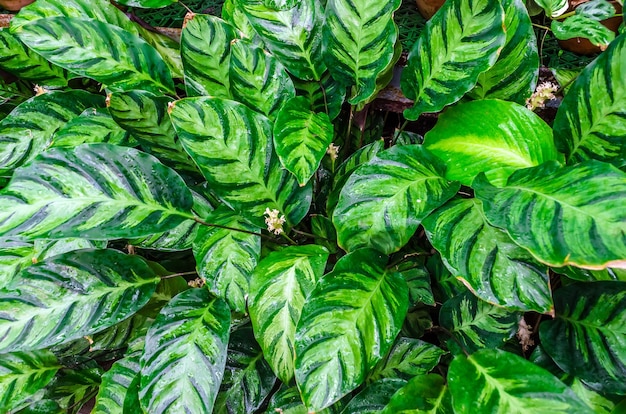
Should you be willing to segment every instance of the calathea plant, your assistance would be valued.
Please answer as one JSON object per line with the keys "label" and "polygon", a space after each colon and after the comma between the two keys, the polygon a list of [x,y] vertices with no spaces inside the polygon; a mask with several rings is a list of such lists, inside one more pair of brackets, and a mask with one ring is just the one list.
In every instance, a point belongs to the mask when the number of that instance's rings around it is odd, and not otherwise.
{"label": "calathea plant", "polygon": [[[406,121],[443,110],[435,126],[423,138],[402,128],[382,139],[384,116],[368,108],[388,81],[401,50],[393,15],[400,1],[347,0],[227,0],[221,16],[189,14],[179,43],[132,23],[125,14],[104,0],[39,0],[16,14],[9,29],[1,31],[0,67],[22,79],[3,88],[24,96],[25,84],[37,85],[37,93],[3,114],[0,131],[0,412],[74,412],[95,396],[94,413],[307,413],[467,413],[620,412],[626,392],[626,143],[626,36],[619,36],[580,75],[567,92],[551,127],[524,105],[536,88],[539,58],[528,12],[520,0],[449,0],[425,28],[410,53],[401,78],[402,92],[415,103],[403,113]],[[169,0],[117,2],[146,7],[163,7]]]}

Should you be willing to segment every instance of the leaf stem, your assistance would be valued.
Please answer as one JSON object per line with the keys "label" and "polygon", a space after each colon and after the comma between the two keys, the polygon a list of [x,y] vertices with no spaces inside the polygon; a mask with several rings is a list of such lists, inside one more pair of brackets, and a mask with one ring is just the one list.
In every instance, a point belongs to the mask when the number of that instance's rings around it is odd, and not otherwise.
{"label": "leaf stem", "polygon": [[264,234],[251,231],[238,228],[231,227],[217,224],[213,223],[209,223],[204,221],[198,217],[194,215],[193,220],[200,224],[205,226],[218,228],[228,230],[239,232],[252,235],[258,236],[265,239],[274,241],[273,238]]}
{"label": "leaf stem", "polygon": [[317,81],[322,92],[323,100],[324,100],[324,104],[326,115],[329,115],[329,111],[328,106],[326,93],[325,88],[320,79],[319,81]]}
{"label": "leaf stem", "polygon": [[174,278],[180,276],[185,276],[198,275],[197,271],[188,271],[190,272],[186,272],[176,273],[164,276],[161,277],[162,280]]}
{"label": "leaf stem", "polygon": [[551,31],[551,28],[546,26],[535,23],[532,23],[533,26],[547,31]]}

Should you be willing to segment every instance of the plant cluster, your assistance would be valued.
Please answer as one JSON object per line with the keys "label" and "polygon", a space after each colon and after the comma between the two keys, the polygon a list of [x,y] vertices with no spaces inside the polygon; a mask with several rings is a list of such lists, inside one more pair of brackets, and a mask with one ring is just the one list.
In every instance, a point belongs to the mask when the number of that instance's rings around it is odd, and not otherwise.
{"label": "plant cluster", "polygon": [[[402,93],[414,103],[403,113],[406,122],[440,111],[436,125],[422,137],[404,127],[389,132],[390,115],[373,109],[373,100],[391,80],[402,50],[393,16],[401,0],[227,0],[221,17],[189,13],[179,43],[137,24],[106,0],[39,0],[20,11],[0,34],[0,67],[20,80],[4,80],[0,130],[0,413],[75,413],[95,395],[94,413],[528,413],[616,413],[626,408],[626,35],[617,36],[573,81],[566,93],[553,85],[538,85],[539,58],[530,16],[522,0],[449,0],[427,25],[409,55],[400,80]],[[558,94],[565,95],[551,127],[531,110]],[[172,0],[125,0],[118,3],[136,7],[163,7]]]}

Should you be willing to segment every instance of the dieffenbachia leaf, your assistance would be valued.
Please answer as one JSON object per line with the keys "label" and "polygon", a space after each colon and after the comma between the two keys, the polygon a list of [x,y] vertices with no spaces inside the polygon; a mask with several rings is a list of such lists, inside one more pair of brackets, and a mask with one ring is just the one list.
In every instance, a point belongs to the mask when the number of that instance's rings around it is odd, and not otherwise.
{"label": "dieffenbachia leaf", "polygon": [[104,106],[104,98],[84,91],[75,90],[66,92],[59,91],[49,92],[29,99],[18,106],[0,122],[0,176],[12,173],[14,169],[28,162],[48,147],[55,131],[90,107]]}
{"label": "dieffenbachia leaf", "polygon": [[549,162],[536,167],[519,170],[510,176],[506,185],[501,188],[494,187],[480,174],[474,182],[477,198],[482,201],[485,215],[492,224],[505,229],[516,243],[530,251],[540,261],[554,267],[570,265],[591,269],[626,266],[626,245],[624,238],[626,231],[626,174],[610,164],[592,160],[572,166],[562,167],[555,162]]}
{"label": "dieffenbachia leaf", "polygon": [[402,72],[401,86],[405,96],[415,101],[413,107],[404,111],[404,116],[410,120],[415,120],[424,112],[438,112],[446,106],[457,101],[476,85],[480,74],[494,65],[506,39],[504,28],[504,14],[499,0],[478,0],[474,1],[452,0],[445,2],[440,10],[427,24],[410,52],[407,65]]}
{"label": "dieffenbachia leaf", "polygon": [[385,408],[394,394],[406,384],[406,381],[398,378],[384,378],[370,384],[352,398],[341,412],[341,414],[378,414]]}
{"label": "dieffenbachia leaf", "polygon": [[[121,414],[125,412],[123,409],[124,401],[127,395],[129,387],[132,381],[140,375],[140,362],[141,352],[135,352],[116,361],[106,373],[102,376],[102,383],[97,396],[95,405],[92,414]],[[135,410],[139,410],[138,406]]]}
{"label": "dieffenbachia leaf", "polygon": [[419,144],[393,147],[377,154],[374,158],[354,171],[342,189],[337,206],[333,213],[333,222],[337,230],[339,245],[346,250],[351,251],[361,247],[371,247],[388,254],[398,250],[407,243],[414,233],[423,218],[454,195],[461,185],[457,183],[449,183],[444,177],[444,167],[440,161]]}
{"label": "dieffenbachia leaf", "polygon": [[606,49],[611,42],[615,39],[615,32],[596,20],[580,14],[576,14],[567,18],[563,21],[553,20],[550,27],[556,38],[560,40],[565,40],[575,38],[583,38],[589,40],[593,45],[597,46],[601,49]]}
{"label": "dieffenbachia leaf", "polygon": [[394,47],[398,34],[398,29],[393,20],[393,14],[399,7],[401,2],[397,0],[388,1],[364,0],[349,1],[345,0],[329,0],[326,4],[326,12],[323,33],[324,60],[334,79],[346,85],[355,87],[348,101],[354,105],[367,100],[373,95],[376,89],[376,81],[378,77],[387,67],[394,55]]}
{"label": "dieffenbachia leaf", "polygon": [[[261,240],[259,236],[249,233],[260,232],[260,228],[249,223],[242,217],[225,206],[221,206],[206,217],[201,218],[207,222],[220,227],[203,226],[199,228],[193,246],[199,276],[206,280],[207,286],[211,292],[225,300],[233,311],[242,314],[246,313],[246,298],[250,291],[249,282],[251,274],[257,264],[261,251]],[[243,231],[234,230],[239,229]]]}
{"label": "dieffenbachia leaf", "polygon": [[277,155],[285,168],[296,176],[300,186],[304,186],[317,170],[326,151],[334,136],[333,124],[326,113],[315,113],[309,109],[309,101],[304,97],[294,97],[285,102],[277,113],[273,128],[274,143]]}
{"label": "dieffenbachia leaf", "polygon": [[231,45],[229,69],[230,89],[233,99],[246,105],[250,108],[265,115],[273,120],[281,106],[289,99],[295,96],[295,88],[291,79],[282,64],[272,55],[246,40],[235,40]]}
{"label": "dieffenbachia leaf", "polygon": [[4,354],[0,354],[0,411],[4,413],[10,412],[47,385],[53,378],[60,367],[56,357],[50,351],[44,350],[29,352],[19,352]]}
{"label": "dieffenbachia leaf", "polygon": [[621,35],[597,59],[584,69],[565,97],[557,112],[554,124],[555,140],[558,148],[565,153],[568,163],[574,164],[590,158],[610,162],[619,167],[626,163],[626,121],[623,110],[626,106],[626,81],[623,75],[626,71],[626,64],[623,57],[626,52],[626,35]]}
{"label": "dieffenbachia leaf", "polygon": [[315,0],[305,0],[297,1],[294,6],[283,10],[279,10],[267,6],[264,1],[258,0],[240,2],[243,10],[252,26],[261,38],[268,49],[284,66],[291,73],[299,79],[319,81],[327,66],[321,58],[323,10],[320,2]]}
{"label": "dieffenbachia leaf", "polygon": [[559,367],[566,372],[579,378],[590,388],[610,394],[626,394],[626,384],[623,380],[626,376],[626,311],[626,282],[606,281],[586,283],[576,283],[556,290],[554,295],[556,316],[554,320],[544,321],[540,324],[539,333],[542,346]]}
{"label": "dieffenbachia leaf", "polygon": [[501,346],[517,332],[520,315],[490,304],[477,298],[469,292],[465,292],[446,301],[441,308],[439,321],[442,327],[446,328],[459,342],[467,352],[471,353],[482,348],[495,348]]}
{"label": "dieffenbachia leaf", "polygon": [[449,414],[453,412],[451,396],[447,386],[441,376],[434,374],[423,374],[414,377],[403,387],[394,394],[389,402],[380,413],[385,414]]}
{"label": "dieffenbachia leaf", "polygon": [[185,86],[189,96],[211,96],[221,98],[231,98],[229,83],[230,49],[231,42],[237,38],[234,27],[218,17],[200,14],[194,14],[192,18],[187,21],[181,36],[181,54],[185,75]]}
{"label": "dieffenbachia leaf", "polygon": [[81,237],[96,240],[137,237],[171,229],[186,219],[191,218],[192,196],[181,177],[174,171],[159,163],[154,157],[131,148],[126,148],[108,144],[84,144],[74,148],[53,148],[41,154],[27,166],[18,169],[7,187],[0,192],[0,235],[28,238],[52,238]]}
{"label": "dieffenbachia leaf", "polygon": [[517,310],[528,311],[533,310],[540,313],[550,313],[552,309],[552,301],[547,267],[535,261],[530,253],[513,242],[506,232],[490,225],[484,215],[480,201],[473,199],[458,199],[449,201],[424,220],[422,224],[431,243],[441,254],[444,262],[453,275],[462,280],[479,298],[494,304]]}
{"label": "dieffenbachia leaf", "polygon": [[287,171],[281,168],[278,158],[274,153],[272,141],[271,122],[262,115],[237,102],[208,97],[185,98],[176,102],[171,111],[171,119],[184,147],[193,158],[207,180],[212,191],[228,205],[241,213],[243,217],[255,224],[263,226],[263,215],[266,208],[279,210],[286,218],[290,226],[299,223],[308,211],[311,198],[311,186],[299,187],[296,179]]}
{"label": "dieffenbachia leaf", "polygon": [[101,331],[131,316],[147,303],[160,280],[141,258],[123,254],[113,250],[80,250],[59,255],[24,269],[0,294],[0,352],[8,352],[46,348]]}
{"label": "dieffenbachia leaf", "polygon": [[207,289],[198,288],[185,291],[176,296],[163,308],[150,328],[146,337],[145,349],[141,359],[141,387],[140,396],[143,409],[152,414],[158,414],[176,412],[187,412],[201,414],[211,414],[222,379],[226,362],[230,323],[230,309],[222,299],[212,297]]}
{"label": "dieffenbachia leaf", "polygon": [[52,137],[51,146],[58,147],[74,147],[86,143],[108,143],[123,146],[129,146],[129,133],[120,127],[113,119],[106,108],[88,108],[79,116],[72,119],[56,131]]}
{"label": "dieffenbachia leaf", "polygon": [[448,373],[448,382],[454,409],[457,413],[488,413],[505,414],[512,413],[529,414],[580,413],[589,414],[594,412],[577,397],[571,389],[547,371],[517,355],[496,349],[484,349],[469,356],[457,355],[450,365]]}
{"label": "dieffenbachia leaf", "polygon": [[479,99],[502,99],[524,105],[526,100],[534,92],[538,78],[539,66],[539,59],[537,47],[537,42],[524,0],[503,0],[501,4],[504,11],[504,25],[506,33],[506,40],[495,64],[489,69],[478,76],[477,84],[468,96]]}
{"label": "dieffenbachia leaf", "polygon": [[256,337],[272,369],[284,383],[289,383],[294,374],[295,348],[294,344],[297,325],[305,302],[323,273],[329,252],[324,248],[316,245],[305,246],[291,246],[276,252],[272,252],[259,263],[252,276],[250,294],[248,299],[250,316]]}
{"label": "dieffenbachia leaf", "polygon": [[368,377],[368,380],[373,381],[383,378],[397,378],[408,380],[415,376],[425,374],[432,370],[439,362],[440,358],[447,353],[436,346],[418,339],[403,337],[399,337],[386,358],[379,363]]}
{"label": "dieffenbachia leaf", "polygon": [[[535,166],[559,157],[553,140],[551,128],[538,116],[523,106],[510,102],[495,100],[481,100],[461,104],[451,108],[441,115],[435,127],[424,136],[424,146],[446,164],[446,178],[450,180],[459,180],[463,185],[471,186],[473,180],[479,173],[484,172],[488,179],[496,186],[502,185],[513,172],[519,169]],[[463,125],[463,129],[459,130],[458,125]]]}
{"label": "dieffenbachia leaf", "polygon": [[339,259],[333,271],[321,278],[307,299],[297,326],[295,346],[296,352],[295,377],[305,405],[312,411],[317,411],[329,406],[357,387],[364,381],[367,374],[387,353],[400,329],[408,308],[408,287],[400,274],[391,269],[384,269],[388,258],[375,250],[366,248],[357,250]]}

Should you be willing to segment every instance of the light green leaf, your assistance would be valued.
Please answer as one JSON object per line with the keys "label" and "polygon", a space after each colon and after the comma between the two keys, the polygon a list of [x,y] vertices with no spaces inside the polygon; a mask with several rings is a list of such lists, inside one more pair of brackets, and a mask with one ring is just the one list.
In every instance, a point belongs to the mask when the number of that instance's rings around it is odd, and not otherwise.
{"label": "light green leaf", "polygon": [[247,39],[256,45],[263,47],[263,42],[252,26],[243,9],[242,2],[238,0],[224,0],[222,8],[222,19],[232,25],[238,32],[243,39]]}
{"label": "light green leaf", "polygon": [[539,332],[542,346],[559,367],[569,374],[577,376],[590,388],[607,393],[613,393],[622,395],[626,394],[626,385],[623,380],[626,376],[626,282],[601,281],[589,283],[577,283],[558,289],[554,294],[556,316],[554,320],[541,322]]}
{"label": "light green leaf", "polygon": [[190,289],[179,294],[165,306],[148,331],[144,352],[141,358],[141,405],[150,414],[184,412],[211,414],[222,379],[226,361],[230,324],[230,311],[226,303],[220,299],[211,297],[207,289]]}
{"label": "light green leaf", "polygon": [[131,7],[146,8],[160,8],[165,7],[178,2],[178,0],[119,0],[115,3]]}
{"label": "light green leaf", "polygon": [[265,357],[275,373],[285,384],[293,378],[294,372],[295,348],[294,344],[297,326],[304,303],[323,273],[329,252],[324,248],[316,245],[305,246],[291,246],[276,252],[272,252],[259,263],[252,276],[249,303],[249,311],[256,338],[264,352]]}
{"label": "light green leaf", "polygon": [[192,196],[181,177],[172,170],[159,163],[154,157],[136,150],[107,144],[84,144],[74,148],[53,148],[40,155],[27,166],[17,170],[8,186],[0,192],[0,234],[4,236],[19,236],[25,238],[50,238],[83,237],[95,240],[143,236],[175,227],[184,220],[191,218]]}
{"label": "light green leaf", "polygon": [[377,365],[367,379],[373,381],[384,378],[397,378],[409,381],[414,376],[426,374],[430,371],[438,364],[440,359],[446,352],[436,346],[418,339],[402,337],[399,337],[386,358]]}
{"label": "light green leaf", "polygon": [[273,150],[270,120],[237,102],[207,97],[181,99],[176,102],[171,112],[172,121],[184,147],[195,161],[207,180],[211,189],[221,200],[244,216],[248,220],[263,227],[263,215],[266,208],[279,210],[286,218],[290,226],[299,223],[308,211],[311,198],[311,186],[299,187],[297,181],[285,170],[281,169],[279,161]]}
{"label": "light green leaf", "polygon": [[123,409],[124,401],[127,395],[129,387],[134,379],[140,376],[140,362],[141,352],[134,352],[115,362],[107,372],[102,376],[102,383],[97,396],[95,406],[91,414],[121,414],[125,412]]}
{"label": "light green leaf", "polygon": [[555,18],[565,13],[569,9],[569,4],[568,0],[534,0],[536,4],[543,8],[545,12],[548,17]]}
{"label": "light green leaf", "polygon": [[483,202],[483,209],[488,220],[494,225],[505,229],[516,243],[530,251],[538,260],[551,266],[571,265],[591,269],[601,269],[607,267],[624,267],[626,255],[626,244],[623,239],[626,232],[626,174],[609,164],[591,160],[569,167],[561,167],[554,161],[516,172],[509,178],[507,185],[500,189],[494,187],[480,174],[474,182],[477,198]]}
{"label": "light green leaf", "polygon": [[587,414],[593,412],[564,384],[550,373],[519,356],[498,349],[486,349],[479,351],[468,357],[457,355],[451,364],[448,374],[448,381],[455,413],[481,413],[485,412],[501,414],[515,413],[526,414],[582,413]]}
{"label": "light green leaf", "polygon": [[407,65],[402,72],[401,86],[405,96],[415,101],[413,107],[404,111],[404,116],[410,120],[416,120],[423,112],[438,112],[446,106],[457,101],[476,84],[481,73],[493,66],[506,40],[504,29],[504,13],[498,0],[478,0],[474,1],[452,0],[444,3],[440,10],[427,24],[410,52]]}
{"label": "light green leaf", "polygon": [[406,381],[396,378],[384,378],[369,385],[351,399],[344,409],[341,412],[341,414],[378,414],[387,405],[394,394],[406,384]]}
{"label": "light green leaf", "polygon": [[147,303],[159,280],[141,258],[122,254],[113,250],[81,250],[63,254],[33,265],[23,270],[0,294],[0,352],[40,349],[62,343],[101,331],[131,316]]}
{"label": "light green leaf", "polygon": [[381,414],[453,414],[451,397],[450,393],[442,377],[434,374],[420,375],[413,378],[402,388],[395,393],[386,407],[381,412]]}
{"label": "light green leaf", "polygon": [[540,313],[552,313],[552,300],[547,266],[537,263],[530,253],[513,242],[506,232],[490,225],[484,215],[480,201],[473,199],[464,199],[456,198],[445,204],[424,220],[423,224],[430,242],[442,255],[443,260],[449,270],[480,298],[490,303],[517,310],[528,311],[533,310]]}
{"label": "light green leaf", "polygon": [[626,35],[622,35],[615,40],[606,51],[584,69],[565,97],[557,112],[554,123],[555,139],[558,149],[565,153],[568,163],[574,164],[590,158],[610,162],[619,167],[626,164],[626,121],[623,110],[626,105],[626,81],[622,75],[626,72],[626,64],[623,57],[626,52]]}
{"label": "light green leaf", "polygon": [[305,404],[310,410],[317,411],[329,406],[360,385],[369,371],[386,355],[401,327],[408,308],[408,288],[400,273],[385,268],[387,257],[372,249],[359,249],[339,259],[333,271],[324,276],[318,283],[306,300],[296,331],[296,363],[295,368],[296,380]]}
{"label": "light green leaf", "polygon": [[388,254],[398,250],[408,242],[423,218],[454,195],[461,186],[457,183],[449,183],[444,177],[444,168],[440,161],[420,145],[407,145],[393,147],[376,155],[373,159],[358,168],[350,177],[342,189],[337,206],[333,213],[333,222],[337,230],[339,245],[347,251],[351,251],[361,247],[372,247]]}
{"label": "light green leaf", "polygon": [[333,124],[326,113],[316,113],[310,110],[308,100],[304,97],[295,97],[286,101],[277,113],[273,128],[274,143],[278,157],[285,168],[296,176],[300,186],[304,186],[317,170],[326,151],[334,136]]}
{"label": "light green leaf", "polygon": [[[282,385],[278,391],[271,397],[268,408],[266,412],[274,413],[278,410],[282,411],[282,414],[309,414],[309,412],[302,402],[297,386],[289,387]],[[315,414],[334,414],[338,413],[338,410],[332,409],[335,407],[331,407],[317,412]]]}
{"label": "light green leaf", "polygon": [[610,29],[605,26],[598,21],[580,14],[577,14],[568,18],[563,21],[552,20],[551,29],[557,39],[564,40],[580,37],[588,40],[593,44],[605,50],[615,37],[615,33]]}
{"label": "light green leaf", "polygon": [[100,142],[113,144],[123,146],[129,146],[129,133],[120,127],[113,119],[106,108],[88,108],[79,116],[72,119],[56,131],[52,137],[51,146],[56,147],[73,147],[85,143],[96,143]]}
{"label": "light green leaf", "polygon": [[612,17],[616,14],[616,10],[614,6],[609,1],[605,0],[591,0],[577,6],[575,10],[576,14],[581,15],[599,21],[607,19]]}

